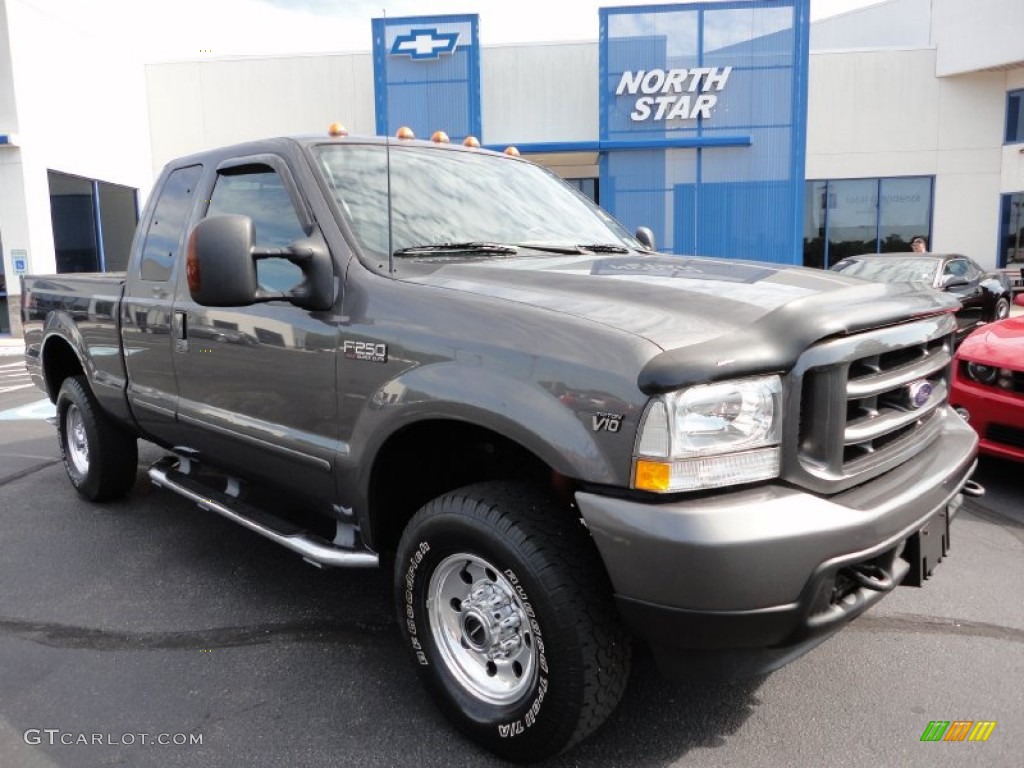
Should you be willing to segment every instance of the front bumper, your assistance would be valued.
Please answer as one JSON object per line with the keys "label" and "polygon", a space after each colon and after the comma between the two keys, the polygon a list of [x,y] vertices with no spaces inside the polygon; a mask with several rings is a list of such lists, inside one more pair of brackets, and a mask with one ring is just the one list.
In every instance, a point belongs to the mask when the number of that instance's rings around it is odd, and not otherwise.
{"label": "front bumper", "polygon": [[939,515],[955,515],[961,503],[960,492],[976,466],[977,436],[960,418],[945,418],[940,436],[925,450],[901,466],[844,492],[826,498],[783,484],[768,484],[678,501],[648,503],[588,493],[577,493],[577,502],[607,568],[623,618],[636,635],[650,643],[666,673],[735,677],[771,671],[810,649],[883,597],[886,589],[867,588],[856,591],[837,608],[832,600],[838,574],[853,565],[886,568],[897,584],[908,573],[903,551],[907,541]]}
{"label": "front bumper", "polygon": [[950,402],[953,407],[965,409],[969,415],[969,422],[980,437],[979,452],[985,454],[1018,461],[1024,461],[1024,395],[1006,391],[994,386],[986,386],[972,381],[962,376],[958,363],[954,375]]}

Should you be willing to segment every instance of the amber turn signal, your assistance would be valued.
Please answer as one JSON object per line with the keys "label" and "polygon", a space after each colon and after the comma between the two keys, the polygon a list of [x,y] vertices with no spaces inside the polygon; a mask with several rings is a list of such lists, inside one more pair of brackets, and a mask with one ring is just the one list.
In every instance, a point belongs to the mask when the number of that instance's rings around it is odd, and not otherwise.
{"label": "amber turn signal", "polygon": [[635,466],[635,489],[660,492],[669,491],[671,466],[669,463],[638,459]]}
{"label": "amber turn signal", "polygon": [[197,230],[193,229],[188,240],[186,254],[186,272],[187,282],[190,292],[194,293],[201,291],[201,280],[199,263],[196,250]]}

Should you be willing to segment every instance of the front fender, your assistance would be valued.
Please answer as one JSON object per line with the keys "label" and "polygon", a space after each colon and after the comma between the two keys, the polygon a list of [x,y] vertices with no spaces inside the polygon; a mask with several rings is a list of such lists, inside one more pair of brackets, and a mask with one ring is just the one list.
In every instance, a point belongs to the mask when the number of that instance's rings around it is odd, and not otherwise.
{"label": "front fender", "polygon": [[359,469],[360,487],[365,492],[375,457],[390,437],[404,428],[421,421],[443,419],[465,422],[488,429],[521,445],[561,474],[595,483],[614,484],[621,481],[621,472],[616,472],[613,460],[576,413],[553,393],[537,382],[512,377],[504,373],[449,362],[415,368],[388,382],[372,395],[356,423],[350,446],[363,448],[345,458]]}
{"label": "front fender", "polygon": [[1001,296],[1010,292],[1010,286],[1008,278],[1001,276],[997,276],[992,275],[981,279],[980,284],[993,303]]}

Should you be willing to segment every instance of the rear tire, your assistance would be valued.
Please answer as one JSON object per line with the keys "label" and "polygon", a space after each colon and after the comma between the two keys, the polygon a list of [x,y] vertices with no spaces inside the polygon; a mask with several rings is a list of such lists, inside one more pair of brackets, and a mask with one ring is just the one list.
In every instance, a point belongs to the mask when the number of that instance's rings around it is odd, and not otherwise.
{"label": "rear tire", "polygon": [[535,761],[562,752],[592,733],[616,707],[626,686],[631,662],[631,641],[617,617],[610,584],[590,536],[574,515],[545,494],[520,484],[492,482],[470,486],[444,495],[428,503],[412,518],[401,539],[395,566],[395,590],[401,628],[422,680],[453,723],[481,746],[509,761]]}
{"label": "rear tire", "polygon": [[137,472],[138,454],[136,438],[118,427],[101,409],[84,376],[75,376],[64,379],[57,400],[57,427],[63,461],[71,483],[82,497],[95,502],[118,498],[128,493],[134,483]]}

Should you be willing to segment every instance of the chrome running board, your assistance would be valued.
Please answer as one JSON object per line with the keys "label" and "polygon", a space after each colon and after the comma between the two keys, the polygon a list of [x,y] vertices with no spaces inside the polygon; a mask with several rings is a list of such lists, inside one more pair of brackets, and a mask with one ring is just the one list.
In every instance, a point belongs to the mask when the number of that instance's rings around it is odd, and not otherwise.
{"label": "chrome running board", "polygon": [[379,563],[378,554],[365,550],[347,549],[328,542],[321,537],[234,498],[233,494],[215,491],[176,469],[178,458],[166,457],[152,466],[148,472],[149,478],[154,485],[168,489],[194,502],[202,509],[213,511],[298,554],[313,565],[322,566],[357,568],[377,567]]}

